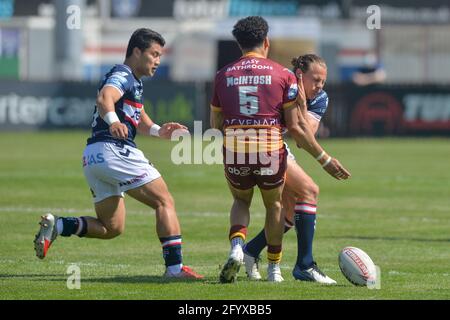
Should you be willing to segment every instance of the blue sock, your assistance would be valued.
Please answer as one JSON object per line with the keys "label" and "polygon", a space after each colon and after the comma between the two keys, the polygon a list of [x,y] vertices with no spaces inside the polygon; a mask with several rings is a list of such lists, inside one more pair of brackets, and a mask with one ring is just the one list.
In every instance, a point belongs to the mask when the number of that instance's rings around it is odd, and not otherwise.
{"label": "blue sock", "polygon": [[297,261],[296,263],[302,270],[310,268],[313,264],[314,261],[313,256],[313,241],[315,229],[316,217],[316,212],[317,206],[313,204],[310,204],[302,202],[297,202],[295,209],[295,225],[297,233],[298,250]]}
{"label": "blue sock", "polygon": [[172,266],[174,265],[178,265],[182,263],[182,240],[181,235],[174,235],[176,236],[163,237],[159,238],[162,246],[163,252],[163,259],[164,257],[166,267]]}
{"label": "blue sock", "polygon": [[[81,237],[85,236],[87,232],[87,222],[85,217],[61,217],[57,220],[61,220],[62,224],[62,230],[60,231],[60,235],[64,237],[70,237],[71,235],[76,234]],[[79,230],[80,226],[81,223],[81,229]],[[80,232],[77,234],[77,230],[78,231]]]}
{"label": "blue sock", "polygon": [[[262,229],[261,232],[257,235],[250,241],[244,246],[244,251],[251,256],[255,258],[259,257],[260,254],[267,245],[267,242],[264,229]],[[284,232],[285,233],[291,229],[293,225],[291,222],[286,219],[285,221],[285,225]]]}

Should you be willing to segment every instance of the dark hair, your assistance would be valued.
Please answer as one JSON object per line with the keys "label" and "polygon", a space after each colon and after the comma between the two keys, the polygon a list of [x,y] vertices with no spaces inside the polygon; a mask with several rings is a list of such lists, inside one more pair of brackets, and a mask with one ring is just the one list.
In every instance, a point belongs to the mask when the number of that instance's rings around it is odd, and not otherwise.
{"label": "dark hair", "polygon": [[298,69],[305,73],[308,72],[311,67],[312,64],[316,63],[320,64],[326,68],[326,63],[324,59],[319,56],[315,54],[306,54],[292,59],[291,64],[292,64],[294,68],[294,72]]}
{"label": "dark hair", "polygon": [[159,44],[163,47],[165,45],[165,41],[163,37],[159,33],[149,29],[145,28],[142,28],[135,30],[131,37],[128,44],[126,55],[127,58],[131,56],[135,47],[136,47],[143,51],[151,46],[155,42]]}
{"label": "dark hair", "polygon": [[234,25],[232,33],[238,43],[242,49],[251,49],[256,47],[261,46],[264,40],[267,36],[269,29],[268,24],[266,20],[260,16],[250,16],[245,18],[241,19]]}

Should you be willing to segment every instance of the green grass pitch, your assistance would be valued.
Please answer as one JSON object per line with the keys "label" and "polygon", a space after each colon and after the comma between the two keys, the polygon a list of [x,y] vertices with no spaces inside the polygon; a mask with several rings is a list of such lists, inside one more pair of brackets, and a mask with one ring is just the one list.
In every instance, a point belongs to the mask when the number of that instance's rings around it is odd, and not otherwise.
{"label": "green grass pitch", "polygon": [[[291,274],[296,255],[296,238],[293,230],[284,237],[282,269],[286,281],[280,284],[247,281],[242,269],[236,284],[218,284],[219,267],[225,262],[229,250],[228,234],[231,197],[225,183],[222,165],[174,165],[170,160],[170,152],[175,143],[151,138],[138,137],[138,145],[161,172],[173,194],[182,227],[184,262],[206,276],[203,282],[166,282],[161,277],[164,271],[160,245],[156,234],[153,210],[127,197],[127,220],[124,234],[113,240],[80,239],[76,237],[56,239],[45,261],[35,257],[32,241],[37,230],[40,215],[49,211],[62,216],[93,215],[91,199],[81,168],[81,155],[88,132],[0,133],[0,299],[378,299],[450,299],[450,140],[445,138],[423,139],[333,139],[320,141],[325,148],[351,170],[353,177],[345,182],[333,180],[304,151],[294,150],[298,160],[321,187],[316,235],[314,245],[315,258],[322,269],[339,283],[333,287],[294,281]],[[352,286],[341,273],[337,261],[338,252],[345,246],[356,246],[366,251],[381,270],[381,288],[377,290]],[[263,226],[264,212],[260,195],[257,191],[251,209],[250,238]],[[81,269],[81,289],[69,290],[67,286],[67,267],[76,263]],[[263,277],[267,273],[264,252],[262,267]]]}

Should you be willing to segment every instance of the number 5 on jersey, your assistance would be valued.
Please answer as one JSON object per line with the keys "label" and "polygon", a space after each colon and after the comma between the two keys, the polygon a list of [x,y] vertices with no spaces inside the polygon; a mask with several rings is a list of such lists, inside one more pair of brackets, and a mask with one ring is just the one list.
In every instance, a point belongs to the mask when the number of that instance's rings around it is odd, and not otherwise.
{"label": "number 5 on jersey", "polygon": [[259,87],[255,86],[240,86],[239,89],[239,95],[240,113],[246,115],[253,115],[259,112],[259,104],[258,97],[254,95],[248,95],[251,93],[256,93]]}

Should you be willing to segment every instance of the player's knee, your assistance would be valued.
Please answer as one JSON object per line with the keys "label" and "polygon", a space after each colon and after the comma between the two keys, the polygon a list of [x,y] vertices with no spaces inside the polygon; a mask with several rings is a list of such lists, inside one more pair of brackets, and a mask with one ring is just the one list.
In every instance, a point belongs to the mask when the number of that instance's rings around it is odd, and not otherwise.
{"label": "player's knee", "polygon": [[312,182],[310,189],[311,197],[315,199],[315,202],[317,202],[319,195],[319,186],[317,184],[313,183]]}
{"label": "player's knee", "polygon": [[175,206],[174,200],[170,193],[168,192],[163,194],[162,194],[154,201],[155,207],[155,209],[162,208],[174,208]]}
{"label": "player's knee", "polygon": [[249,208],[250,206],[250,202],[246,199],[235,198],[234,201],[236,205],[243,207]]}
{"label": "player's knee", "polygon": [[105,238],[108,239],[112,239],[117,237],[121,235],[124,231],[124,226],[122,225],[118,225],[116,226],[109,226],[107,229],[107,233],[105,234]]}
{"label": "player's knee", "polygon": [[105,236],[105,239],[112,239],[117,237],[123,233],[119,230],[108,230],[108,231]]}
{"label": "player's knee", "polygon": [[280,201],[273,201],[275,202],[267,203],[265,208],[271,211],[277,211],[281,212],[282,206],[282,202]]}
{"label": "player's knee", "polygon": [[174,208],[175,206],[174,200],[170,193],[168,193],[163,197],[162,197],[159,202],[161,207],[162,206],[166,208]]}
{"label": "player's knee", "polygon": [[317,203],[319,196],[319,186],[313,182],[311,182],[306,186],[298,196],[298,198],[302,200],[303,201],[311,203]]}

